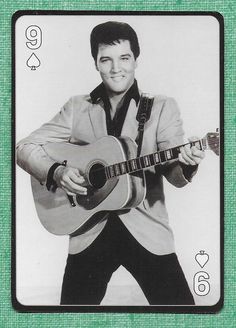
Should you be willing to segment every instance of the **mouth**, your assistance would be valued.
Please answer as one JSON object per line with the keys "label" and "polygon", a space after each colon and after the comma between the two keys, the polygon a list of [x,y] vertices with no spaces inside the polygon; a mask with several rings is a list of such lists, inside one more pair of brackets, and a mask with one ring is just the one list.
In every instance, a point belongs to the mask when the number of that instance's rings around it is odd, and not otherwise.
{"label": "mouth", "polygon": [[118,75],[120,76],[111,76],[112,81],[116,82],[120,82],[124,77],[123,75]]}

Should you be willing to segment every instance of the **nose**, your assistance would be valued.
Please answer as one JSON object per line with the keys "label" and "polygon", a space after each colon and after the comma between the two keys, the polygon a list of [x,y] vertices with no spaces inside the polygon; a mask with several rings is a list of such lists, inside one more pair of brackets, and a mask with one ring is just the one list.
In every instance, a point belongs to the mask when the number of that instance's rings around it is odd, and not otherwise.
{"label": "nose", "polygon": [[118,60],[113,60],[112,63],[112,72],[116,73],[120,71],[121,67],[120,69],[120,64]]}

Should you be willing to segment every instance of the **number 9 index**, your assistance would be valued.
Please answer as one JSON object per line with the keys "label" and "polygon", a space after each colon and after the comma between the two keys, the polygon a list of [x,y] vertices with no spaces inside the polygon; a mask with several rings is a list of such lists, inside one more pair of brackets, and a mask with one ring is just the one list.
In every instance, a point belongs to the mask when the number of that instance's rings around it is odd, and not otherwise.
{"label": "number 9 index", "polygon": [[29,41],[30,42],[26,42],[27,47],[31,49],[37,49],[41,46],[42,42],[42,32],[40,28],[36,25],[31,25],[26,29],[25,33],[26,37]]}

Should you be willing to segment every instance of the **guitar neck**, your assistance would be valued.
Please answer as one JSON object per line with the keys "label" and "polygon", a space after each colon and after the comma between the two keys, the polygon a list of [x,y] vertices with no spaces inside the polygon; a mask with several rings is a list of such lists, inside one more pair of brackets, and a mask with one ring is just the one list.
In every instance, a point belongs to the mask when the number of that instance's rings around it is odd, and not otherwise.
{"label": "guitar neck", "polygon": [[207,148],[206,139],[205,138],[175,147],[165,150],[160,151],[150,154],[132,159],[105,167],[105,172],[107,179],[125,174],[131,173],[153,166],[166,162],[177,159],[180,152],[180,148],[186,145],[190,145],[190,147],[196,145],[199,149],[204,150]]}

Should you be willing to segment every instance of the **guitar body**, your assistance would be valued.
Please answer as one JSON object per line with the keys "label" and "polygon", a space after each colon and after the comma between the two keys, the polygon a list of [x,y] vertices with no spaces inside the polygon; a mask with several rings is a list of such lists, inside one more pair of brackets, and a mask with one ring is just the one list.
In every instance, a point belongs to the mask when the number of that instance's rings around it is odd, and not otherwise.
{"label": "guitar body", "polygon": [[[138,206],[144,199],[146,192],[145,176],[142,170],[148,167],[160,164],[177,158],[180,151],[180,146],[175,147],[136,158],[137,154],[137,145],[132,139],[127,137],[117,138],[110,136],[105,136],[94,143],[82,146],[68,143],[49,143],[43,146],[44,149],[49,156],[57,162],[61,163],[66,160],[68,166],[78,168],[85,179],[88,192],[86,196],[78,195],[71,200],[65,192],[60,188],[53,192],[47,190],[45,185],[41,185],[37,180],[32,177],[31,180],[34,199],[38,215],[41,222],[49,232],[59,235],[70,235],[81,233],[96,223],[105,216],[107,211],[117,211],[129,209]],[[203,139],[188,143],[192,148],[193,144],[202,150],[210,149],[214,151],[216,155],[219,155],[219,132],[208,133]]]}
{"label": "guitar body", "polygon": [[78,168],[81,174],[84,175],[88,185],[88,194],[85,196],[79,195],[73,197],[74,205],[73,207],[67,195],[61,188],[57,188],[55,192],[48,191],[45,185],[41,185],[35,178],[31,177],[32,190],[38,216],[42,224],[49,232],[59,235],[69,235],[77,233],[91,222],[92,223],[94,215],[100,212],[127,209],[138,206],[144,199],[146,192],[145,180],[143,171],[139,171],[134,173],[121,175],[106,179],[104,167],[120,162],[123,162],[136,157],[137,153],[137,145],[132,139],[125,137],[118,139],[111,136],[105,136],[94,143],[81,146],[68,143],[49,143],[43,146],[44,149],[49,156],[57,162],[62,162],[67,159],[67,165],[73,167]]}

